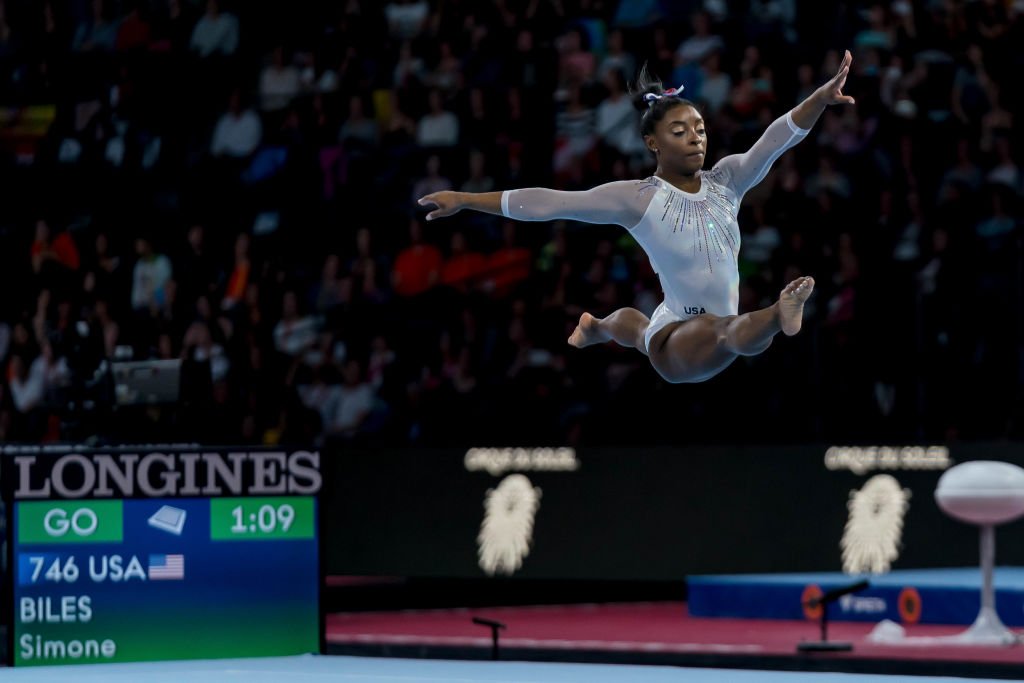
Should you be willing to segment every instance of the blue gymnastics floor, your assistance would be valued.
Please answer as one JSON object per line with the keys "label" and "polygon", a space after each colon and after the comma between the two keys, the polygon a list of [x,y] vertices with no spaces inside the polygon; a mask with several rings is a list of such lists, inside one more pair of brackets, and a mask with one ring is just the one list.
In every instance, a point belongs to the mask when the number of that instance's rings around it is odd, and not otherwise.
{"label": "blue gymnastics floor", "polygon": [[731,670],[697,668],[685,669],[672,667],[510,662],[476,662],[305,655],[294,657],[92,665],[11,669],[2,670],[0,678],[21,683],[119,682],[146,683],[177,683],[184,680],[196,683],[217,683],[235,681],[251,683],[292,681],[309,682],[370,683],[620,683],[764,683],[949,683],[966,679],[940,677],[921,677],[831,673]]}

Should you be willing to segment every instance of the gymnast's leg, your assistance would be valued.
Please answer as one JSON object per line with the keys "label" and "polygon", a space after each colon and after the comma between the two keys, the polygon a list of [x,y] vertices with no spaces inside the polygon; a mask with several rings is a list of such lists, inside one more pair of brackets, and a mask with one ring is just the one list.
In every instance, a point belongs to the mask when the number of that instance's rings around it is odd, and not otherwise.
{"label": "gymnast's leg", "polygon": [[740,356],[756,355],[767,349],[775,335],[780,331],[789,336],[795,335],[801,328],[804,303],[813,291],[813,278],[804,277],[792,282],[783,289],[777,302],[769,307],[741,315],[721,317],[705,314],[661,331],[652,339],[650,353],[652,365],[669,382],[701,382],[715,376]]}
{"label": "gymnast's leg", "polygon": [[801,328],[803,306],[813,289],[814,281],[809,277],[802,277],[792,282],[783,289],[777,302],[769,307],[738,316],[730,316],[721,320],[728,321],[723,326],[721,343],[729,350],[738,355],[747,356],[760,354],[770,346],[773,337],[782,330],[787,336],[795,335]]}
{"label": "gymnast's leg", "polygon": [[568,340],[570,345],[580,348],[613,340],[620,345],[629,348],[635,348],[647,355],[644,342],[644,337],[650,321],[644,314],[634,308],[621,308],[601,320],[586,312],[582,314],[578,324]]}

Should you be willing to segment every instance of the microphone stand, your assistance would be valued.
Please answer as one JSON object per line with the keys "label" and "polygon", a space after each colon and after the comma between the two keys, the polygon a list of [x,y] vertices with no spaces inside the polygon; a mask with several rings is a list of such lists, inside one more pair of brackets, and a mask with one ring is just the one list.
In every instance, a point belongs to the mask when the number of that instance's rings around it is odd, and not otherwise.
{"label": "microphone stand", "polygon": [[473,617],[471,621],[475,624],[491,628],[492,646],[491,658],[496,661],[500,658],[499,647],[499,631],[508,627],[503,623],[484,618],[477,617]]}
{"label": "microphone stand", "polygon": [[810,598],[802,604],[811,609],[821,606],[820,627],[820,641],[804,641],[797,644],[797,651],[802,652],[844,652],[853,650],[852,642],[829,641],[827,633],[828,625],[828,606],[836,601],[842,596],[861,591],[869,587],[869,582],[865,580],[856,583],[831,590],[817,597]]}

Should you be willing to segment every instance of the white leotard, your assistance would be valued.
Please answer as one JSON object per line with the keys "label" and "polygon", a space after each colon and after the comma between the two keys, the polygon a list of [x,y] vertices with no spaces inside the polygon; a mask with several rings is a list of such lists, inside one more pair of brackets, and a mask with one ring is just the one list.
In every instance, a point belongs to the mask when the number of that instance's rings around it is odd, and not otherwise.
{"label": "white leotard", "polygon": [[724,157],[709,172],[699,171],[700,189],[695,193],[684,192],[655,176],[639,181],[617,181],[581,192],[568,192],[536,188],[507,191],[502,194],[502,212],[506,217],[528,221],[567,219],[591,223],[613,223],[627,228],[645,251],[659,277],[666,298],[653,314],[645,336],[647,348],[655,333],[671,322],[686,320],[702,313],[725,316],[738,314],[738,277],[737,257],[740,246],[740,233],[737,219],[740,203],[745,193],[764,178],[773,162],[785,151],[799,142],[809,131],[798,127],[789,112],[772,123],[748,152]]}

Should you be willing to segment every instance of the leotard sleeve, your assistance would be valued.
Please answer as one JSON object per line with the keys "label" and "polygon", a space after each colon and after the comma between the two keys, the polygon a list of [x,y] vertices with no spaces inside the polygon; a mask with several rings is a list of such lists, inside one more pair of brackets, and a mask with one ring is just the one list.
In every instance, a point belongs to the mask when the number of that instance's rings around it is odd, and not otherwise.
{"label": "leotard sleeve", "polygon": [[741,197],[764,178],[773,163],[787,150],[799,143],[810,130],[799,128],[794,121],[790,112],[774,121],[747,152],[726,156],[717,163],[713,170],[721,173],[723,182],[729,186]]}
{"label": "leotard sleeve", "polygon": [[596,224],[616,224],[630,229],[640,222],[653,196],[649,185],[639,181],[615,181],[584,191],[561,191],[542,188],[530,188],[506,191],[502,195],[502,214],[507,217],[524,221],[545,221],[563,219]]}

